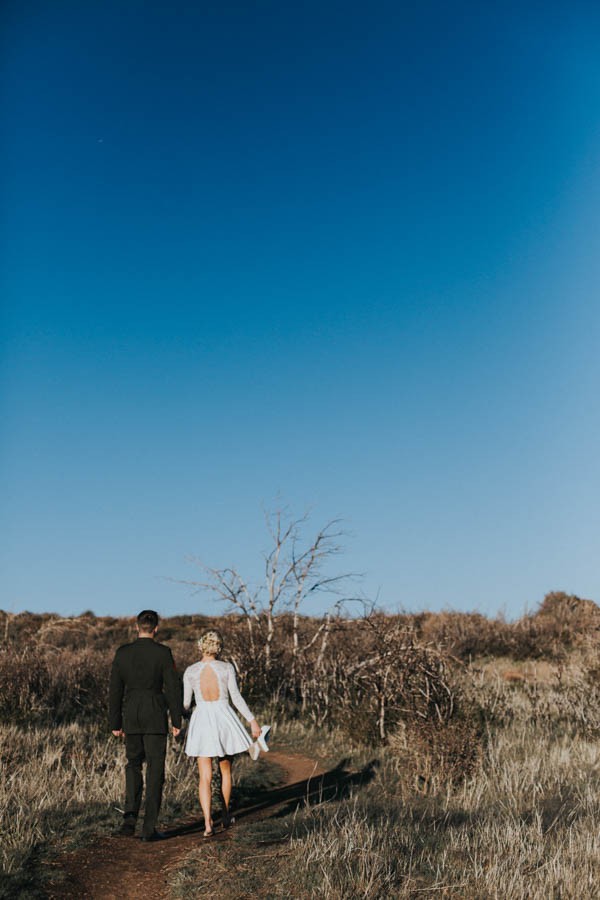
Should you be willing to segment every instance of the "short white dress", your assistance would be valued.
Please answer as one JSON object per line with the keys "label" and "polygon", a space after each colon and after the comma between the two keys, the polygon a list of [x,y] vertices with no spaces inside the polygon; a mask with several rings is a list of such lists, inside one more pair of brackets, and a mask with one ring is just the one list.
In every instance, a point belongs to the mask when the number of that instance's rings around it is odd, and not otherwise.
{"label": "short white dress", "polygon": [[[186,669],[183,676],[184,692],[184,706],[188,710],[194,695],[196,704],[190,720],[185,750],[186,754],[191,757],[221,757],[233,755],[247,751],[252,742],[245,729],[229,704],[228,695],[242,716],[249,722],[254,718],[238,689],[234,666],[230,663],[219,660],[210,660],[203,662],[197,662]],[[218,699],[205,700],[202,694],[201,680],[206,684],[206,676],[212,687],[211,694],[218,685]],[[206,666],[211,667],[213,674],[205,672],[205,679],[200,678]]]}

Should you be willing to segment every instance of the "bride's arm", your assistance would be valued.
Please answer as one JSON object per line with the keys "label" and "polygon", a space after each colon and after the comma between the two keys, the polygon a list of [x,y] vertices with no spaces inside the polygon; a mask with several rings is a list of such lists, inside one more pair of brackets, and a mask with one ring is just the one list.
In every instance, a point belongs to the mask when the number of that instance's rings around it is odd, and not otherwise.
{"label": "bride's arm", "polygon": [[228,680],[227,685],[230,696],[233,703],[240,713],[247,721],[250,725],[253,738],[260,736],[260,727],[247,705],[240,692],[238,687],[234,668],[232,664],[228,664]]}

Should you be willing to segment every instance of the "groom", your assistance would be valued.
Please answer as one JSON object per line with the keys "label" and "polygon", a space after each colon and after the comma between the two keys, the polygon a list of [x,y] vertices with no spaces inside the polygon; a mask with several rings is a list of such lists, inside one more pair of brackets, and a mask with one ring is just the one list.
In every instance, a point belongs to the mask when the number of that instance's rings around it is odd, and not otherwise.
{"label": "groom", "polygon": [[168,729],[167,709],[170,714],[174,737],[180,733],[182,709],[181,683],[169,648],[155,641],[159,620],[158,614],[151,610],[143,610],[137,617],[137,640],[122,646],[116,652],[111,671],[109,695],[109,721],[113,735],[125,738],[126,758],[126,796],[123,825],[119,833],[130,836],[134,834],[143,791],[142,763],[146,761],[146,788],[145,811],[141,840],[146,841],[160,840],[163,836],[156,828],[161,803]]}

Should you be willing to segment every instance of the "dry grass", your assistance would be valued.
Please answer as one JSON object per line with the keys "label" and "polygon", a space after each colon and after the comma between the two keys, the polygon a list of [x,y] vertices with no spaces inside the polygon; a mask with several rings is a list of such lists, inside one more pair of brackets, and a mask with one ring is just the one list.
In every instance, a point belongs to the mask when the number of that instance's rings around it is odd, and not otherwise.
{"label": "dry grass", "polygon": [[[330,626],[327,655],[306,658],[290,677],[286,621],[280,623],[270,671],[249,657],[243,620],[233,617],[220,621],[250,699],[280,721],[277,740],[300,752],[320,750],[331,759],[351,755],[357,768],[376,751],[382,762],[375,779],[346,797],[236,830],[229,845],[219,845],[211,870],[202,854],[191,855],[173,877],[173,895],[191,898],[216,891],[225,899],[256,894],[298,898],[395,897],[510,898],[596,898],[600,881],[600,747],[600,650],[598,606],[574,597],[551,594],[536,614],[513,623],[460,614],[382,617],[370,622],[339,619]],[[66,848],[85,843],[118,823],[123,791],[123,753],[104,723],[105,682],[113,647],[130,636],[125,620],[100,620],[89,614],[67,621],[54,616],[16,616],[4,621],[0,668],[0,732],[2,779],[0,783],[0,860],[3,869],[0,896],[41,896],[42,860]],[[195,771],[175,744],[169,751],[164,811],[165,822],[197,812]],[[180,669],[194,657],[193,641],[204,620],[181,617],[164,623],[163,637],[170,635]],[[241,786],[251,795],[254,769],[241,765]],[[382,701],[385,708],[385,743],[381,742]],[[317,623],[301,623],[309,638]]]}
{"label": "dry grass", "polygon": [[3,778],[0,782],[0,832],[4,836],[0,845],[0,859],[4,876],[2,884],[6,897],[19,886],[21,891],[40,880],[35,864],[40,850],[50,842],[60,846],[69,841],[90,835],[109,820],[111,805],[119,801],[122,772],[114,747],[105,737],[103,741],[95,728],[73,724],[50,730],[45,728],[26,730],[13,726],[2,726],[0,734]]}
{"label": "dry grass", "polygon": [[[16,874],[24,869],[41,848],[53,845],[56,850],[74,846],[92,839],[100,831],[109,830],[120,822],[117,808],[122,806],[124,786],[124,755],[118,741],[94,725],[71,724],[54,728],[44,727],[25,729],[14,726],[1,726],[0,733],[3,778],[0,782],[0,860],[3,873],[17,883]],[[184,768],[175,752],[170,751],[166,790],[167,802],[166,815],[194,796],[193,774]]]}
{"label": "dry grass", "polygon": [[[539,730],[528,724],[513,726],[490,741],[480,770],[457,787],[439,782],[426,797],[419,797],[400,763],[388,754],[376,784],[366,788],[348,804],[308,811],[298,825],[286,861],[287,885],[300,884],[299,896],[338,898],[354,895],[368,898],[434,896],[465,898],[595,898],[600,877],[600,836],[596,827],[600,806],[600,747],[580,737],[541,735]],[[286,884],[281,884],[281,896],[285,896]]]}
{"label": "dry grass", "polygon": [[[0,897],[36,896],[49,872],[45,864],[59,853],[88,843],[100,834],[107,834],[120,825],[124,790],[124,750],[120,742],[96,725],[73,724],[55,727],[44,726],[28,729],[12,726],[0,726],[0,753],[2,777],[0,781]],[[167,754],[166,779],[161,819],[166,824],[200,814],[197,793],[197,773],[194,765],[185,755],[181,745],[171,740]],[[242,803],[258,787],[264,789],[270,782],[264,767],[243,758],[235,767],[236,793]]]}

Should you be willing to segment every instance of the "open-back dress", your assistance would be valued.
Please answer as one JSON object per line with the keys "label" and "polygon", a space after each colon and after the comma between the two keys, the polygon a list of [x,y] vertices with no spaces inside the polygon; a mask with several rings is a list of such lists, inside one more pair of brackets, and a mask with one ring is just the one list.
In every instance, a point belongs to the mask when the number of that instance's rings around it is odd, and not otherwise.
{"label": "open-back dress", "polygon": [[235,670],[232,664],[219,660],[207,660],[193,664],[186,669],[183,676],[184,692],[184,706],[188,710],[194,695],[196,704],[191,717],[185,749],[187,755],[193,757],[224,757],[247,751],[252,741],[229,703],[229,697],[242,716],[250,723],[253,717],[237,686]]}

